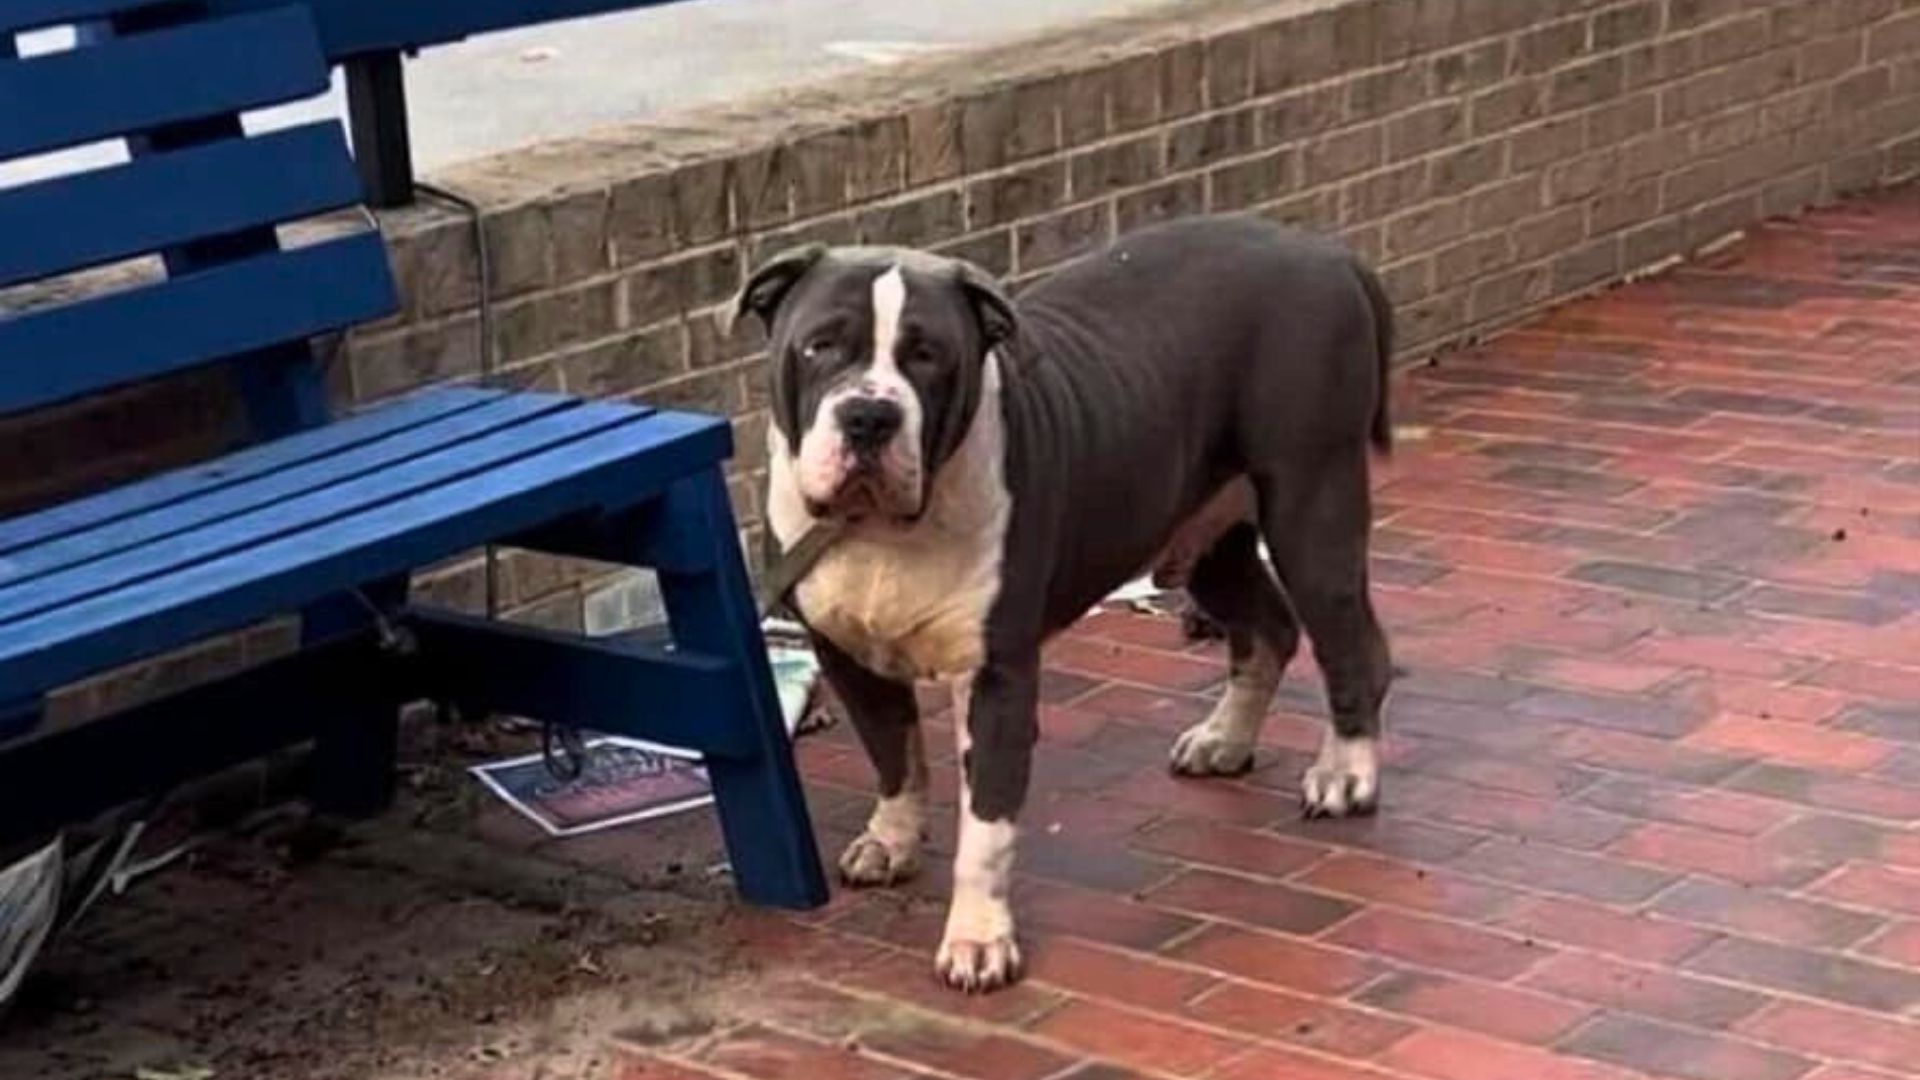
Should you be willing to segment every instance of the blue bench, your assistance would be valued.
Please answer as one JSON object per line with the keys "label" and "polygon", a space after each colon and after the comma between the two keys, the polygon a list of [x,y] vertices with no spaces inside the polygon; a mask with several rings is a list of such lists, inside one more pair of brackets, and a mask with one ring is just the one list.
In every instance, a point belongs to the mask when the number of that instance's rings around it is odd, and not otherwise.
{"label": "blue bench", "polygon": [[[128,163],[0,191],[0,291],[158,253],[165,270],[109,289],[51,290],[0,314],[0,420],[140,381],[216,364],[233,376],[256,441],[218,459],[0,522],[0,848],[280,747],[312,740],[316,799],[341,813],[375,812],[391,798],[398,707],[409,701],[450,699],[566,725],[647,738],[704,751],[739,891],[752,902],[807,908],[825,900],[825,887],[736,536],[722,471],[732,446],[725,418],[479,387],[433,389],[347,416],[332,418],[311,339],[392,313],[397,303],[381,236],[366,226],[285,248],[274,226],[360,205],[362,187],[337,122],[247,137],[239,113],[324,91],[330,62],[308,7],[141,7],[143,0],[9,0],[0,6],[0,161],[113,138],[127,139]],[[489,542],[655,569],[669,614],[672,648],[579,637],[409,606],[409,573]],[[280,615],[300,615],[299,649],[238,674],[71,728],[44,730],[45,695],[78,679]],[[15,53],[15,32],[94,18],[112,26],[80,48],[22,60]]]}

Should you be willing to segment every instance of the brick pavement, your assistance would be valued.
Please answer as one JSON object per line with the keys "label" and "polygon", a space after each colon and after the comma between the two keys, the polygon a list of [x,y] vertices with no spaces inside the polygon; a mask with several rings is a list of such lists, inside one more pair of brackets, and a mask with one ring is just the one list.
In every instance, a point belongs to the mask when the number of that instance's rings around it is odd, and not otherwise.
{"label": "brick pavement", "polygon": [[[1762,228],[1744,245],[1674,273],[1574,304],[1406,379],[1403,452],[1378,474],[1377,596],[1406,674],[1391,704],[1387,802],[1376,821],[1305,824],[1295,813],[1295,779],[1319,735],[1318,683],[1304,658],[1288,677],[1258,770],[1240,781],[1177,781],[1163,767],[1170,737],[1205,711],[1225,672],[1218,646],[1188,646],[1173,621],[1117,612],[1095,613],[1055,647],[1017,900],[1032,958],[1030,979],[1007,993],[968,1000],[933,986],[943,872],[894,893],[839,893],[830,908],[802,919],[755,915],[753,933],[778,962],[737,1026],[695,1043],[628,1050],[623,1080],[962,1077],[978,1080],[1295,1080],[1879,1080],[1920,1075],[1920,192],[1911,190]],[[802,753],[830,853],[860,826],[868,769],[844,729],[805,743]]]}

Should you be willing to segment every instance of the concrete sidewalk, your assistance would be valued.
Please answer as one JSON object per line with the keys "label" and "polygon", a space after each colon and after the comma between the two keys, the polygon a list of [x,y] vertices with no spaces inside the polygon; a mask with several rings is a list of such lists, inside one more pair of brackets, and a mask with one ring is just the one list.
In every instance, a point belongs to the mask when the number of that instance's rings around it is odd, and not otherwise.
{"label": "concrete sidewalk", "polygon": [[[450,164],[597,128],[822,81],[853,71],[939,52],[1015,40],[1081,20],[1161,7],[1175,0],[973,0],[963,5],[905,4],[881,0],[682,0],[630,12],[533,26],[428,50],[406,64],[415,166],[425,176]],[[92,167],[124,159],[118,148],[92,147],[31,163],[0,165],[0,187],[73,168]],[[257,114],[249,125],[263,130],[344,113],[344,87],[337,72],[333,90],[322,98]],[[69,31],[29,36],[28,52],[70,46]]]}

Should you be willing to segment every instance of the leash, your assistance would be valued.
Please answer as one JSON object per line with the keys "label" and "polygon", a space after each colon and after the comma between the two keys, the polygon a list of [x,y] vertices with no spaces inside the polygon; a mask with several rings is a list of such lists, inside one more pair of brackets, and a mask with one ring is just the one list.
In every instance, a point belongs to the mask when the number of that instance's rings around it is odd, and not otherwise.
{"label": "leash", "polygon": [[[518,391],[529,389],[558,362],[558,356],[531,367],[514,378],[500,371],[493,347],[492,278],[483,210],[474,200],[442,187],[422,182],[415,185],[420,192],[453,206],[466,215],[477,256],[480,386]],[[838,523],[818,523],[804,532],[791,548],[778,554],[763,574],[755,596],[756,613],[763,623],[833,544],[843,530]],[[542,721],[541,755],[551,775],[566,782],[578,778],[584,770],[586,756],[583,738],[577,729]],[[497,552],[492,544],[484,548],[485,607],[489,618],[498,616],[499,596]],[[411,644],[400,637],[367,597],[359,598],[373,613],[384,643]]]}
{"label": "leash", "polygon": [[[478,294],[479,370],[478,387],[518,392],[530,389],[560,358],[556,356],[534,366],[517,379],[507,377],[499,370],[494,348],[491,269],[483,209],[476,202],[455,191],[424,182],[416,182],[416,191],[457,207],[467,217],[475,251]],[[576,779],[584,772],[586,757],[585,739],[577,728],[541,721],[541,758],[550,775],[566,783]],[[499,564],[497,547],[489,543],[483,547],[484,606],[488,619],[499,617]]]}
{"label": "leash", "polygon": [[796,540],[792,547],[778,554],[763,575],[756,593],[756,611],[763,623],[786,599],[791,591],[819,561],[845,530],[841,523],[821,521],[814,524]]}
{"label": "leash", "polygon": [[[791,547],[778,554],[763,574],[755,595],[755,607],[759,623],[764,623],[842,534],[841,524],[820,522],[809,528]],[[541,727],[541,756],[550,774],[562,782],[572,782],[585,771],[586,751],[579,729],[542,721]],[[811,701],[803,708],[802,729],[805,725],[805,714],[812,709]]]}
{"label": "leash", "polygon": [[[755,594],[756,609],[764,634],[792,637],[792,630],[773,628],[773,613],[787,601],[790,593],[840,537],[844,530],[842,522],[815,522],[798,537],[791,548],[772,554],[769,566],[764,570]],[[792,737],[797,738],[823,730],[833,724],[834,719],[821,705],[822,682],[816,659],[816,668],[792,728]]]}

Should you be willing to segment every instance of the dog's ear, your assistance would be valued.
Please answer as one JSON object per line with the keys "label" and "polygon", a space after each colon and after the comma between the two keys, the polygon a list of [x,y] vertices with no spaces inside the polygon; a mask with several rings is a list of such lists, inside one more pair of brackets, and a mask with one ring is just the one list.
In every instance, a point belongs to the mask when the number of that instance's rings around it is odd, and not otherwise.
{"label": "dog's ear", "polygon": [[755,315],[769,332],[781,302],[793,286],[826,255],[828,247],[820,243],[811,243],[777,253],[755,269],[729,309],[724,330],[730,335],[739,319],[749,314]]}
{"label": "dog's ear", "polygon": [[1013,338],[1018,328],[1017,317],[1010,297],[998,282],[985,269],[963,260],[955,263],[957,280],[973,306],[989,348],[997,346]]}

